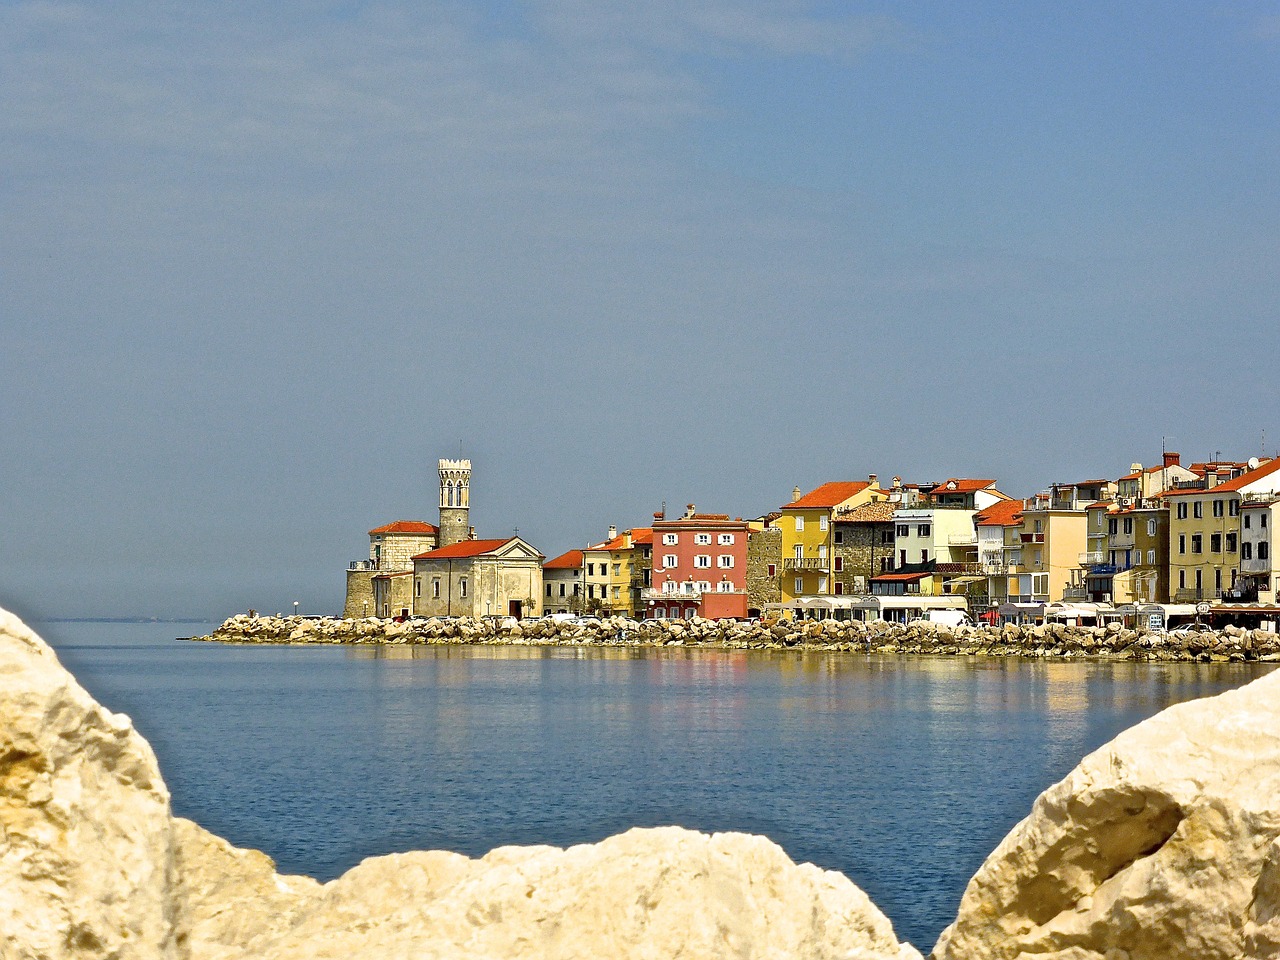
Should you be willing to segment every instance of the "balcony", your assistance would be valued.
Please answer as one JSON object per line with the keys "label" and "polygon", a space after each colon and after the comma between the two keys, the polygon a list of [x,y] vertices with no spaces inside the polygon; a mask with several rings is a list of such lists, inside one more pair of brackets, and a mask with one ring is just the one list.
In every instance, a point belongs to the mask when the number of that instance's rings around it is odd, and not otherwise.
{"label": "balcony", "polygon": [[1179,603],[1188,603],[1203,600],[1219,599],[1222,595],[1222,591],[1210,588],[1203,588],[1199,590],[1191,588],[1173,590],[1172,602]]}
{"label": "balcony", "polygon": [[1078,554],[1078,565],[1085,567],[1105,563],[1107,559],[1107,553],[1104,551],[1090,551]]}
{"label": "balcony", "polygon": [[690,589],[693,585],[686,583],[680,583],[680,590],[670,591],[648,588],[641,591],[641,600],[668,601],[673,599],[688,600],[697,600],[701,597],[702,591],[694,589]]}
{"label": "balcony", "polygon": [[375,571],[380,569],[380,565],[379,561],[367,559],[361,560],[353,560],[349,562],[348,570],[353,571]]}
{"label": "balcony", "polygon": [[1039,533],[1024,533],[1020,534],[1020,543],[1025,544],[1031,543],[1042,544],[1045,542],[1045,534],[1041,532]]}
{"label": "balcony", "polygon": [[948,544],[954,546],[977,545],[977,536],[976,532],[967,532],[951,534],[948,537]]}
{"label": "balcony", "polygon": [[1069,585],[1064,587],[1063,596],[1063,601],[1089,601],[1091,596],[1086,585]]}
{"label": "balcony", "polygon": [[1272,569],[1272,561],[1269,559],[1249,559],[1240,561],[1239,568],[1241,574],[1269,574]]}
{"label": "balcony", "polygon": [[830,558],[796,558],[783,558],[783,571],[809,571],[828,572],[830,568]]}

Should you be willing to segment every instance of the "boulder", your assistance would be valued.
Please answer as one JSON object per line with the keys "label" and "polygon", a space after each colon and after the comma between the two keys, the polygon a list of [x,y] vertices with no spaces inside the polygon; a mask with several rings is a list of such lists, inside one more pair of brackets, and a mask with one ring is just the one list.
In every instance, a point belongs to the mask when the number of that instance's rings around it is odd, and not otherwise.
{"label": "boulder", "polygon": [[1231,960],[1280,957],[1280,675],[1278,671],[1236,691],[1175,706],[1131,729],[1084,759],[1070,775],[1038,797],[1031,811],[990,856],[967,886],[955,922],[943,933],[932,954],[938,960],[1031,957],[1059,960]]}

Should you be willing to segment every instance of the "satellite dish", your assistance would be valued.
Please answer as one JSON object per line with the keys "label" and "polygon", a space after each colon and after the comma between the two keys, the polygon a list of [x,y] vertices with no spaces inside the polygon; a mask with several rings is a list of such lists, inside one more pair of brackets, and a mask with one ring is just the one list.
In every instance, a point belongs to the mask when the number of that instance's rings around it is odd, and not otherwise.
{"label": "satellite dish", "polygon": [[1259,458],[1255,456],[1250,458],[1247,463],[1249,470],[1256,470],[1260,464]]}

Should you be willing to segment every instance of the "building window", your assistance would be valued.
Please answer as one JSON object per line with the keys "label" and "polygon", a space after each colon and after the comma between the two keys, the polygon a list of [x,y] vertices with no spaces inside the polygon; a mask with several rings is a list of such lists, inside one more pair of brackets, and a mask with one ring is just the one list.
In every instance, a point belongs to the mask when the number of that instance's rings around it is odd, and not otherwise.
{"label": "building window", "polygon": [[798,532],[802,532],[804,529],[804,520],[803,516],[797,515],[795,518],[795,530]]}
{"label": "building window", "polygon": [[1228,552],[1235,553],[1237,549],[1237,534],[1233,532],[1226,534],[1226,551]]}
{"label": "building window", "polygon": [[802,559],[802,553],[803,549],[801,544],[796,544],[793,549],[794,551],[794,559],[798,560]]}
{"label": "building window", "polygon": [[1213,502],[1213,516],[1216,518],[1220,518],[1224,516],[1224,502],[1220,499],[1215,499]]}
{"label": "building window", "polygon": [[558,593],[560,597],[564,597],[566,594],[566,586],[563,582],[559,584],[559,589]]}
{"label": "building window", "polygon": [[674,533],[664,533],[662,541],[663,545],[676,545],[678,542],[678,534]]}
{"label": "building window", "polygon": [[734,534],[730,533],[720,533],[717,541],[719,545],[732,545],[735,541]]}
{"label": "building window", "polygon": [[432,595],[434,599],[439,599],[441,594],[441,581],[438,577],[432,579]]}
{"label": "building window", "polygon": [[921,549],[921,562],[926,564],[929,560],[929,551],[926,549]]}
{"label": "building window", "polygon": [[658,619],[665,619],[667,611],[665,607],[658,606],[654,608],[654,617]]}
{"label": "building window", "polygon": [[1239,508],[1239,502],[1233,499],[1228,502],[1228,515],[1234,517],[1238,515],[1240,511]]}
{"label": "building window", "polygon": [[843,556],[836,556],[834,559],[834,570],[837,572],[843,572]]}
{"label": "building window", "polygon": [[734,557],[731,555],[720,555],[718,559],[719,567],[727,569],[734,567]]}
{"label": "building window", "polygon": [[767,564],[767,575],[770,579],[776,577],[777,571],[776,564]]}
{"label": "building window", "polygon": [[825,593],[827,589],[827,577],[823,576],[818,577],[818,593]]}
{"label": "building window", "polygon": [[826,531],[828,528],[828,517],[824,515],[819,518],[819,529],[822,531]]}
{"label": "building window", "polygon": [[710,582],[704,581],[699,581],[696,585],[696,592],[703,593],[711,592],[712,586]]}
{"label": "building window", "polygon": [[1149,537],[1154,537],[1157,532],[1157,521],[1153,518],[1148,520],[1147,525],[1147,533]]}
{"label": "building window", "polygon": [[587,566],[587,575],[594,575],[595,570],[594,569],[594,564],[590,562]]}
{"label": "building window", "polygon": [[891,546],[894,542],[894,531],[891,527],[890,529],[881,530],[880,543],[883,546]]}
{"label": "building window", "polygon": [[843,530],[836,530],[833,534],[833,542],[838,545],[843,544]]}
{"label": "building window", "polygon": [[1249,541],[1243,541],[1240,547],[1240,556],[1241,560],[1252,560],[1252,543]]}
{"label": "building window", "polygon": [[1176,515],[1177,519],[1187,519],[1187,504],[1184,502],[1178,502],[1176,506]]}
{"label": "building window", "polygon": [[1203,502],[1199,500],[1193,502],[1193,517],[1197,519],[1202,518],[1202,512]]}
{"label": "building window", "polygon": [[835,595],[843,595],[844,591],[844,585],[842,581],[837,581],[833,584]]}
{"label": "building window", "polygon": [[818,547],[818,557],[821,559],[825,559],[827,555],[827,548],[825,544],[820,544]]}
{"label": "building window", "polygon": [[1133,522],[1132,518],[1126,517],[1123,521],[1123,532],[1126,534],[1133,534]]}
{"label": "building window", "polygon": [[672,569],[678,566],[678,560],[677,556],[668,554],[669,555],[663,555],[663,569]]}
{"label": "building window", "polygon": [[695,545],[709,545],[711,542],[711,535],[708,533],[695,533]]}
{"label": "building window", "polygon": [[[549,581],[545,586],[546,588],[546,597],[551,598],[553,594],[552,585]],[[563,590],[563,585],[561,585],[561,589]]]}
{"label": "building window", "polygon": [[900,538],[907,538],[910,534],[910,530],[909,525],[903,524],[896,525],[896,536]]}
{"label": "building window", "polygon": [[917,527],[917,536],[923,538],[930,536],[930,524],[919,524]]}
{"label": "building window", "polygon": [[1191,537],[1191,550],[1192,554],[1199,554],[1203,553],[1202,534],[1193,534]]}
{"label": "building window", "polygon": [[1186,554],[1186,534],[1179,534],[1178,541],[1178,554]]}
{"label": "building window", "polygon": [[1108,534],[1113,536],[1118,533],[1118,524],[1116,518],[1110,518],[1108,521]]}
{"label": "building window", "polygon": [[696,555],[694,558],[694,567],[700,569],[711,568],[711,557],[708,555]]}
{"label": "building window", "polygon": [[1210,552],[1215,553],[1221,553],[1222,541],[1222,535],[1219,533],[1213,533],[1210,537]]}
{"label": "building window", "polygon": [[1042,532],[1042,520],[1036,519],[1034,522],[1034,532],[1038,533]]}
{"label": "building window", "polygon": [[1264,514],[1260,514],[1260,527],[1264,529],[1267,527],[1267,516],[1264,512]]}
{"label": "building window", "polygon": [[1259,543],[1257,553],[1259,560],[1265,560],[1269,559],[1269,544],[1265,541]]}
{"label": "building window", "polygon": [[421,597],[421,589],[422,583],[420,578],[415,578],[414,587],[415,597]]}
{"label": "building window", "polygon": [[1147,552],[1147,561],[1146,561],[1148,565],[1154,565],[1156,562],[1156,549],[1149,549]]}
{"label": "building window", "polygon": [[794,593],[799,594],[803,592],[803,577],[796,577],[794,580]]}
{"label": "building window", "polygon": [[1243,518],[1243,529],[1251,529],[1251,514],[1245,514]]}
{"label": "building window", "polygon": [[613,576],[618,578],[621,574],[621,564],[616,562],[613,566]]}
{"label": "building window", "polygon": [[1185,569],[1179,569],[1179,589],[1186,589],[1186,573]]}
{"label": "building window", "polygon": [[467,597],[467,589],[468,585],[466,576],[459,579],[459,589],[460,597],[465,598]]}
{"label": "building window", "polygon": [[620,598],[620,587],[616,585],[612,587],[612,596],[615,600]]}

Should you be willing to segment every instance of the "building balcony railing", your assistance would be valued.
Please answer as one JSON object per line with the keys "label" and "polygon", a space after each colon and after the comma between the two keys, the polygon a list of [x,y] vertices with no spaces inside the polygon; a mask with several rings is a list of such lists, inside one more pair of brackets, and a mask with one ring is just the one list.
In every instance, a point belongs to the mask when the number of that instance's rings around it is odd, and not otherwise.
{"label": "building balcony railing", "polygon": [[380,562],[376,560],[366,559],[360,560],[352,560],[349,564],[348,569],[352,571],[375,571],[380,569]]}
{"label": "building balcony railing", "polygon": [[1080,566],[1088,566],[1105,563],[1107,556],[1105,551],[1090,551],[1078,554],[1078,562]]}
{"label": "building balcony railing", "polygon": [[827,558],[792,558],[783,558],[783,570],[805,570],[825,572],[829,571],[831,561]]}
{"label": "building balcony railing", "polygon": [[1209,600],[1221,598],[1223,591],[1211,588],[1203,588],[1198,590],[1193,588],[1174,589],[1172,602],[1179,603],[1195,602],[1201,600]]}
{"label": "building balcony railing", "polygon": [[1041,544],[1045,542],[1045,534],[1041,532],[1039,533],[1024,533],[1020,534],[1020,541],[1022,544],[1033,543]]}
{"label": "building balcony railing", "polygon": [[1090,593],[1086,585],[1069,585],[1063,588],[1063,599],[1066,601],[1088,601],[1090,598]]}
{"label": "building balcony railing", "polygon": [[948,535],[948,544],[953,546],[958,545],[976,545],[977,541],[977,536],[976,532],[962,532]]}
{"label": "building balcony railing", "polygon": [[1113,549],[1132,549],[1136,543],[1134,533],[1125,534],[1121,533],[1110,536],[1109,546]]}
{"label": "building balcony railing", "polygon": [[1272,561],[1269,559],[1249,559],[1240,561],[1239,568],[1241,574],[1263,574],[1270,573],[1272,568]]}
{"label": "building balcony railing", "polygon": [[989,562],[981,565],[981,574],[988,576],[1001,576],[1011,574],[1017,572],[1017,564],[1002,562]]}

